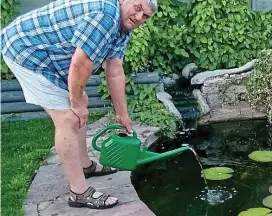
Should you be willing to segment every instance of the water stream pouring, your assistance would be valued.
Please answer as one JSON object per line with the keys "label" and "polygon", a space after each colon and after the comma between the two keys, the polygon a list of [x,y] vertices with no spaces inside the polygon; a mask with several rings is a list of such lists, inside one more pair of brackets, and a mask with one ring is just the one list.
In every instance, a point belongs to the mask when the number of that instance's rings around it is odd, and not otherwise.
{"label": "water stream pouring", "polygon": [[147,151],[147,146],[141,147],[141,142],[139,138],[137,138],[137,134],[134,129],[132,136],[122,133],[118,133],[114,132],[114,134],[108,137],[101,143],[101,147],[97,146],[97,139],[109,130],[124,129],[124,127],[117,125],[113,124],[106,127],[100,131],[93,137],[92,141],[92,145],[94,149],[100,152],[100,156],[99,161],[102,165],[110,167],[117,168],[121,170],[133,170],[139,165],[170,157],[175,156],[185,151],[190,149],[189,145],[184,146],[177,149],[162,153],[158,153]]}

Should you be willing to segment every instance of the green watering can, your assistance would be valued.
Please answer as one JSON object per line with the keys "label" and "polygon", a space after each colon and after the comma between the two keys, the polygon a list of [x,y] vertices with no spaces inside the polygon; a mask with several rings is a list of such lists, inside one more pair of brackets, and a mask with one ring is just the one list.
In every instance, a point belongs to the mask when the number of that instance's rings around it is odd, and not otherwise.
{"label": "green watering can", "polygon": [[110,130],[121,129],[125,129],[125,127],[113,124],[106,127],[100,131],[94,136],[92,141],[92,145],[94,149],[100,152],[100,156],[99,161],[102,165],[110,167],[117,168],[121,170],[133,170],[139,165],[140,165],[161,159],[164,159],[171,156],[177,155],[186,150],[189,150],[190,148],[188,145],[184,147],[180,147],[180,148],[163,153],[156,153],[147,151],[147,147],[141,148],[141,141],[137,138],[137,134],[134,129],[132,136],[130,136],[124,133],[115,133],[107,138],[101,143],[101,147],[97,146],[97,139],[101,136],[107,131]]}

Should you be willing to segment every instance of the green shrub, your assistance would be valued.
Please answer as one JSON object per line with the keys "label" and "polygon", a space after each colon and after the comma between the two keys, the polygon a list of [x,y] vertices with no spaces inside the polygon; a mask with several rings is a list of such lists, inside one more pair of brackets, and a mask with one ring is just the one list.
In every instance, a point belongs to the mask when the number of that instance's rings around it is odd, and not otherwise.
{"label": "green shrub", "polygon": [[[159,127],[161,135],[170,138],[175,138],[175,133],[178,127],[183,125],[183,122],[178,120],[174,115],[168,111],[162,103],[157,100],[155,88],[157,88],[152,85],[148,85],[138,84],[136,86],[135,95],[127,97],[128,109],[129,114],[132,120],[138,122],[142,122],[151,125]],[[110,113],[109,118],[114,122],[114,112],[112,108],[109,113]]]}
{"label": "green shrub", "polygon": [[131,72],[137,72],[147,68],[152,71],[156,70],[161,73],[171,73],[180,71],[184,65],[184,60],[189,57],[188,53],[183,48],[184,44],[182,40],[186,31],[185,26],[180,21],[186,12],[185,4],[172,1],[160,0],[158,1],[159,9],[157,14],[152,18],[145,24],[133,32],[131,41],[129,42],[125,57],[125,70]]}
{"label": "green shrub", "polygon": [[186,25],[188,34],[184,36],[184,40],[187,44],[186,46],[195,59],[196,64],[201,68],[204,69],[229,68],[242,65],[255,58],[258,52],[271,46],[270,41],[271,43],[272,19],[272,14],[270,13],[265,14],[260,12],[251,12],[249,0],[192,0],[192,8],[187,17],[187,24]]}
{"label": "green shrub", "polygon": [[257,60],[254,63],[254,69],[252,74],[251,75],[247,84],[247,92],[249,100],[251,104],[258,107],[259,106],[265,106],[268,117],[269,122],[272,123],[272,49],[269,50],[263,51],[262,51],[259,56]]}
{"label": "green shrub", "polygon": [[[18,7],[19,1],[17,0],[1,0],[1,17],[0,15],[1,23],[1,27],[3,27],[13,20],[14,18],[18,13]],[[1,58],[1,80],[7,80],[11,78],[12,77],[12,73],[11,72],[5,63],[2,59],[2,56]]]}
{"label": "green shrub", "polygon": [[1,21],[1,25],[2,27],[9,23],[18,13],[18,8],[19,0],[1,0],[1,18],[0,16]]}
{"label": "green shrub", "polygon": [[[162,135],[167,137],[174,138],[177,127],[183,124],[182,121],[178,121],[178,120],[173,114],[169,112],[161,102],[159,102],[156,96],[159,86],[155,84],[135,84],[131,75],[127,73],[126,78],[126,87],[127,97],[128,111],[130,116],[133,121],[142,122],[155,126],[159,127]],[[109,99],[110,97],[109,91],[106,84],[105,77],[105,73],[101,73],[101,78],[102,82],[98,88],[98,92],[103,95],[100,97],[103,99]],[[109,118],[114,121],[114,114],[113,106],[111,106]]]}

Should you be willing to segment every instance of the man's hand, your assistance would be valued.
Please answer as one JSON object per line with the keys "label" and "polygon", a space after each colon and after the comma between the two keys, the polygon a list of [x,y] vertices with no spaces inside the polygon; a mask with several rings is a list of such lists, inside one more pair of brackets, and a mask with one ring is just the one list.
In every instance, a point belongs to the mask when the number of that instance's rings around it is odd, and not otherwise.
{"label": "man's hand", "polygon": [[128,115],[116,115],[116,120],[118,124],[118,125],[123,126],[125,127],[128,133],[131,133],[132,131],[132,121]]}
{"label": "man's hand", "polygon": [[83,95],[81,99],[76,103],[71,101],[71,111],[78,117],[79,121],[79,128],[80,128],[86,124],[88,119],[88,111],[87,107],[88,103],[88,97],[86,93],[84,92],[83,91]]}

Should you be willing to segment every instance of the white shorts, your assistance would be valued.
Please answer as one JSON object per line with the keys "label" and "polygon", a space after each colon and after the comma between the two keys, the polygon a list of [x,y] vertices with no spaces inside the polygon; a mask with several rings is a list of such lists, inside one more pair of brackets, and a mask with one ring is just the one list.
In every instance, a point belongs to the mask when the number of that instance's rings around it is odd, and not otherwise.
{"label": "white shorts", "polygon": [[38,105],[44,108],[58,110],[70,109],[70,103],[69,96],[69,92],[57,86],[48,80],[42,75],[29,70],[21,66],[4,56],[3,57],[4,61],[13,73],[17,79],[21,86],[24,93],[25,99],[27,103]]}

